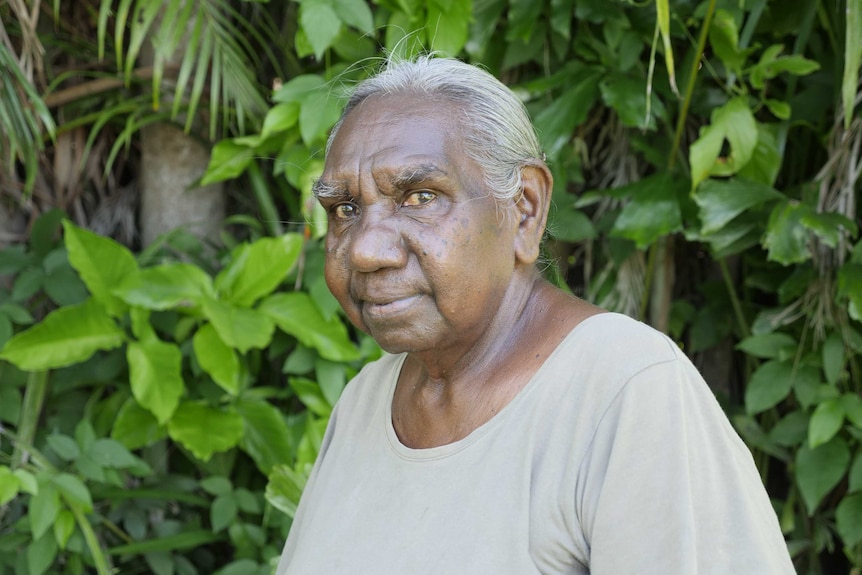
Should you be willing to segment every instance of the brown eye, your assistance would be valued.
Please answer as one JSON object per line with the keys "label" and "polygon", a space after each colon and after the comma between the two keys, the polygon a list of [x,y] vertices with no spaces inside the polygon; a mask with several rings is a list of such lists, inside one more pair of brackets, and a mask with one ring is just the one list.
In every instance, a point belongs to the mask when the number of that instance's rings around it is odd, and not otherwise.
{"label": "brown eye", "polygon": [[404,206],[418,206],[427,204],[436,199],[436,194],[430,191],[425,190],[421,190],[409,194],[402,204]]}
{"label": "brown eye", "polygon": [[335,218],[335,219],[344,220],[349,219],[357,215],[359,210],[357,206],[351,203],[342,203],[338,204],[332,208],[332,212]]}

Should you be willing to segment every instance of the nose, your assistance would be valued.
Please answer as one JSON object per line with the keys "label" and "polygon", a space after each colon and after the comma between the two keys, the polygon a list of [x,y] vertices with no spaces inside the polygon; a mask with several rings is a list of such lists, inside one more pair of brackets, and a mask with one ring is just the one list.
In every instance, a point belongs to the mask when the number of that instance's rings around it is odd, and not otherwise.
{"label": "nose", "polygon": [[373,205],[365,209],[351,231],[349,251],[349,264],[354,271],[365,272],[374,272],[382,269],[402,267],[406,263],[407,255],[403,239],[393,214],[383,206]]}

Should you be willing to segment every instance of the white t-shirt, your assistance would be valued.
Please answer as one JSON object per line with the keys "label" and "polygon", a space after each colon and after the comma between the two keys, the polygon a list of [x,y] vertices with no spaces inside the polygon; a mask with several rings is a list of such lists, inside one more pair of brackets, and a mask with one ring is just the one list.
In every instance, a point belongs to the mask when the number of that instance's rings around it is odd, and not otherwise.
{"label": "white t-shirt", "polygon": [[529,575],[538,574],[775,575],[795,573],[776,518],[749,453],[694,366],[665,335],[622,315],[605,313],[584,320],[564,340],[519,394],[498,414],[461,441],[429,449],[410,449],[399,442],[391,422],[392,397],[404,356],[391,354],[368,366],[347,386],[330,422],[315,468],[307,486],[275,575],[439,575],[458,574]]}

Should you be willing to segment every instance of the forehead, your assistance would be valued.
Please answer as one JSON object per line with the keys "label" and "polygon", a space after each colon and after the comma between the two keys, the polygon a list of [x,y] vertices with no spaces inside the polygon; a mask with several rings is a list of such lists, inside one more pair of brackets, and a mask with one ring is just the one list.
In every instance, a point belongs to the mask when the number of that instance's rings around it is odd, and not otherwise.
{"label": "forehead", "polygon": [[342,123],[327,155],[324,175],[336,176],[344,170],[397,168],[404,165],[428,160],[439,163],[458,164],[464,157],[464,145],[460,125],[461,107],[447,99],[409,92],[369,97],[351,110]]}

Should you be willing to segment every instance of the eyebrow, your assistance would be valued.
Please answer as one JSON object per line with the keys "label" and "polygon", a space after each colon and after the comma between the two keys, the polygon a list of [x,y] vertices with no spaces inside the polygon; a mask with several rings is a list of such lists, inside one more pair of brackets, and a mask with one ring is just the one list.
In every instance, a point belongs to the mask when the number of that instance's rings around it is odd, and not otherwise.
{"label": "eyebrow", "polygon": [[396,187],[405,187],[420,183],[432,177],[443,176],[447,175],[446,171],[434,164],[417,164],[419,165],[408,166],[401,169],[390,179],[391,183]]}
{"label": "eyebrow", "polygon": [[[446,176],[447,172],[434,164],[418,164],[404,167],[397,171],[389,180],[394,187],[401,188],[421,183],[433,177]],[[352,197],[346,183],[338,181],[328,181],[318,177],[312,185],[312,193],[318,199],[339,199]]]}
{"label": "eyebrow", "polygon": [[350,197],[347,187],[343,182],[330,182],[319,178],[314,181],[312,185],[312,193],[318,200],[323,199],[341,198]]}

